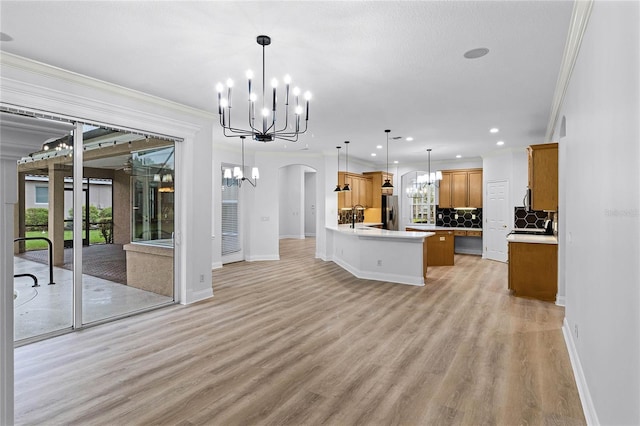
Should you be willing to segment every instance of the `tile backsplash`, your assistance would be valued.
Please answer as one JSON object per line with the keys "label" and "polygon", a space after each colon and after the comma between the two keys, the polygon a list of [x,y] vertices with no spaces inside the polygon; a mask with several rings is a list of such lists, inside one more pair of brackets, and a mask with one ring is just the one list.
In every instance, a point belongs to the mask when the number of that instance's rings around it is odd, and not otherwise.
{"label": "tile backsplash", "polygon": [[469,228],[482,228],[482,208],[471,210],[464,210],[449,208],[438,208],[436,210],[436,226]]}
{"label": "tile backsplash", "polygon": [[535,210],[527,211],[525,207],[514,207],[514,228],[523,228],[544,229],[544,223],[548,216],[548,212]]}
{"label": "tile backsplash", "polygon": [[[345,210],[339,210],[338,215],[338,224],[352,224],[352,209],[347,209]],[[360,223],[364,221],[364,210],[358,209],[356,211],[356,222]]]}

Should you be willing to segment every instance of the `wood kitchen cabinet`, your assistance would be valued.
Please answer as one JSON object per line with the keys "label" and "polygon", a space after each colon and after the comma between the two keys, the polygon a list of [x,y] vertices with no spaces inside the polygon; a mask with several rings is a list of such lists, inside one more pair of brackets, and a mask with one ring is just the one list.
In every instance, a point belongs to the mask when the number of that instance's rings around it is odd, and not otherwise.
{"label": "wood kitchen cabinet", "polygon": [[344,172],[338,172],[338,182],[341,187],[343,187],[346,181],[349,185],[351,190],[338,192],[338,209],[350,208],[356,205],[360,205],[366,208],[371,207],[372,200],[371,193],[371,179],[359,174]]}
{"label": "wood kitchen cabinet", "polygon": [[509,256],[508,273],[508,287],[515,296],[531,298],[547,301],[555,301],[557,292],[557,244],[552,244],[509,242],[508,247]]}
{"label": "wood kitchen cabinet", "polygon": [[444,230],[440,231],[426,231],[422,229],[407,227],[405,231],[422,232],[434,232],[434,235],[425,239],[427,248],[426,255],[427,266],[454,266],[454,231],[448,231]]}
{"label": "wood kitchen cabinet", "polygon": [[451,172],[447,171],[442,171],[442,179],[439,184],[439,199],[438,206],[441,208],[452,208],[451,193]]}
{"label": "wood kitchen cabinet", "polygon": [[440,182],[439,187],[439,199],[438,206],[441,208],[458,208],[467,207],[481,208],[483,203],[482,194],[482,169],[460,169],[458,170],[448,170],[442,171],[443,178]]}
{"label": "wood kitchen cabinet", "polygon": [[379,171],[374,172],[364,172],[363,175],[366,178],[370,179],[371,185],[370,207],[375,208],[382,208],[382,195],[393,195],[393,188],[382,188],[382,184],[384,183],[385,179],[389,179],[393,185],[393,174],[389,174]]}
{"label": "wood kitchen cabinet", "polygon": [[459,236],[478,237],[482,237],[482,231],[478,230],[454,230],[454,236]]}
{"label": "wood kitchen cabinet", "polygon": [[532,145],[528,147],[528,185],[531,192],[530,205],[533,210],[538,210],[557,211],[558,207],[558,143],[550,143],[546,144]]}

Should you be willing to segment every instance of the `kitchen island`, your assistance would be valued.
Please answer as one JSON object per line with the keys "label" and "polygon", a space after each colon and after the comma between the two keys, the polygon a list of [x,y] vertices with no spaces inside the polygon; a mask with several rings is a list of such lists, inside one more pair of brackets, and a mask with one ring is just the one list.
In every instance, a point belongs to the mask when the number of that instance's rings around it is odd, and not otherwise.
{"label": "kitchen island", "polygon": [[451,227],[439,226],[432,224],[416,224],[407,225],[405,229],[411,231],[434,232],[435,236],[428,241],[430,256],[428,261],[429,266],[454,266],[454,254],[466,254],[482,256],[482,228]]}
{"label": "kitchen island", "polygon": [[359,278],[420,286],[424,285],[427,269],[427,255],[426,240],[435,233],[429,232],[416,232],[396,231],[380,229],[357,224],[355,229],[347,225],[327,226],[327,251],[330,255],[332,261]]}

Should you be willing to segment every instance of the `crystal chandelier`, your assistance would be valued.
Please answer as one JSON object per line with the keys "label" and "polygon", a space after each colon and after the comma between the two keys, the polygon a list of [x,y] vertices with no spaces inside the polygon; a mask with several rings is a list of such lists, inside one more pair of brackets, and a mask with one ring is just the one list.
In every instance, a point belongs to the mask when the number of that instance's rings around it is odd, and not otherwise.
{"label": "crystal chandelier", "polygon": [[[284,107],[278,103],[277,95],[278,79],[271,79],[272,93],[271,103],[267,101],[265,85],[265,46],[270,45],[271,37],[264,35],[259,35],[256,42],[262,46],[262,94],[261,107],[259,113],[263,119],[256,123],[256,104],[258,97],[252,87],[253,72],[250,70],[246,72],[248,83],[248,128],[240,128],[232,126],[232,90],[234,83],[232,79],[227,80],[226,89],[220,82],[216,86],[218,101],[218,110],[220,122],[225,136],[230,137],[247,137],[260,142],[269,142],[279,139],[291,142],[297,142],[299,134],[306,133],[309,115],[309,102],[312,94],[308,91],[304,93],[305,108],[301,103],[300,98],[301,92],[298,87],[294,87],[292,91],[294,106],[290,124],[289,109],[291,76],[285,75],[283,80],[285,85],[284,98]],[[277,112],[282,113],[281,117],[277,116]],[[304,120],[303,129],[300,120]],[[277,124],[283,126],[278,129]]]}
{"label": "crystal chandelier", "polygon": [[428,173],[420,175],[416,171],[416,177],[412,184],[406,189],[406,193],[409,198],[422,198],[426,196],[430,185],[435,185],[436,189],[439,185],[438,183],[442,178],[442,171],[431,172],[431,160],[430,158],[432,149],[427,149],[428,155]]}

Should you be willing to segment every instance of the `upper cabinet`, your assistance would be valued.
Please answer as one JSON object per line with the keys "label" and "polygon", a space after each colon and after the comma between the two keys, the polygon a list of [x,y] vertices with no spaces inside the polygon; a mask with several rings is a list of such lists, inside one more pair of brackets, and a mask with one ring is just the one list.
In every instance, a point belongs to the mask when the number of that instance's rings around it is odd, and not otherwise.
{"label": "upper cabinet", "polygon": [[482,169],[461,169],[457,170],[446,170],[442,171],[442,179],[439,184],[439,201],[438,206],[441,208],[481,208],[483,203],[482,192]]}
{"label": "upper cabinet", "polygon": [[393,184],[393,174],[380,171],[374,172],[366,172],[362,175],[369,179],[370,179],[371,185],[370,207],[375,208],[382,208],[382,195],[393,195],[393,188],[382,188],[382,185],[386,179],[390,180],[391,184]]}
{"label": "upper cabinet", "polygon": [[372,196],[371,198],[372,188],[371,179],[365,176],[359,174],[344,172],[338,172],[338,182],[342,188],[347,182],[349,185],[351,190],[338,192],[338,209],[350,208],[356,205],[360,205],[366,208],[372,207]]}
{"label": "upper cabinet", "polygon": [[550,143],[548,144],[532,145],[528,147],[528,185],[531,192],[530,202],[532,210],[538,210],[557,211],[558,207],[558,143]]}

